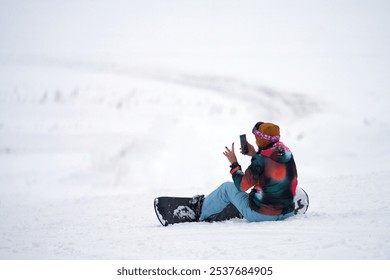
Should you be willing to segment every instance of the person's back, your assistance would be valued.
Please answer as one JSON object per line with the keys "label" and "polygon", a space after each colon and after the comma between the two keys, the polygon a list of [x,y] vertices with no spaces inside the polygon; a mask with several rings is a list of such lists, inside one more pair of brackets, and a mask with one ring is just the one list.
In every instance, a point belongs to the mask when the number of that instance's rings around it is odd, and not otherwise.
{"label": "person's back", "polygon": [[249,197],[250,201],[250,207],[258,213],[279,215],[283,213],[287,213],[294,208],[294,198],[297,185],[297,172],[295,162],[292,154],[288,148],[281,142],[277,142],[269,148],[258,152],[252,159],[252,162],[248,169],[249,171],[255,182]]}

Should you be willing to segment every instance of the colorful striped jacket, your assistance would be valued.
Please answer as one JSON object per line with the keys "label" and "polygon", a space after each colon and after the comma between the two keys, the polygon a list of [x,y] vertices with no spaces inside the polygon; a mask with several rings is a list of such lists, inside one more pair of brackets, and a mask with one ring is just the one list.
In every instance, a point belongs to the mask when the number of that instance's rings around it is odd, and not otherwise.
{"label": "colorful striped jacket", "polygon": [[252,209],[260,213],[267,215],[277,215],[289,213],[294,209],[294,199],[297,183],[297,172],[295,163],[292,152],[280,141],[273,144],[265,149],[258,151],[256,155],[252,157],[250,165],[244,173],[239,165],[232,165],[231,173],[237,189],[244,192],[252,188],[249,197],[249,204]]}

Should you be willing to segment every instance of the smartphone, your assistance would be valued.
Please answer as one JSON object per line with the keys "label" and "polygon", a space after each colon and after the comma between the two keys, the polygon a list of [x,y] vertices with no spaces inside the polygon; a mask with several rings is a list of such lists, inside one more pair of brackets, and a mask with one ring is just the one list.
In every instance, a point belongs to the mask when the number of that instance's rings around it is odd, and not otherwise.
{"label": "smartphone", "polygon": [[247,154],[248,152],[248,148],[247,143],[246,134],[242,134],[244,135],[240,135],[240,139],[241,147],[242,154]]}

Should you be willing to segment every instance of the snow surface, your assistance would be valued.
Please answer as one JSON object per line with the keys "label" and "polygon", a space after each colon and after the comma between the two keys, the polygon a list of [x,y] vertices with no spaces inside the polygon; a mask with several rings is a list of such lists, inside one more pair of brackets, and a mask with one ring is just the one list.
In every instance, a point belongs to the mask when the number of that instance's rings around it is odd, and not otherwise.
{"label": "snow surface", "polygon": [[[389,1],[252,1],[248,0],[186,1],[1,1],[0,8],[0,259],[390,259],[390,150],[387,139],[390,135],[389,101],[390,39]],[[217,223],[194,223],[162,227],[155,216],[153,201],[158,196],[207,194],[230,178],[228,163],[222,154],[225,146],[239,141],[238,135],[246,133],[250,139],[252,125],[260,120],[273,121],[281,126],[282,140],[293,152],[298,166],[299,183],[308,193],[311,202],[307,214],[278,222],[250,223],[240,220]],[[239,154],[239,162],[244,166],[249,165],[249,159]]]}

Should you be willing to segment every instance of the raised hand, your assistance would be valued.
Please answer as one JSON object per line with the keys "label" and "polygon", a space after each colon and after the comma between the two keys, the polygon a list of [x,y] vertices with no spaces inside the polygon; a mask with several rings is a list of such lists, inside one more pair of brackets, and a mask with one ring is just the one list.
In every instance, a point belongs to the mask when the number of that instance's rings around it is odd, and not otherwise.
{"label": "raised hand", "polygon": [[234,164],[232,163],[237,162],[237,158],[235,154],[234,147],[234,143],[232,143],[231,151],[226,145],[225,149],[226,149],[223,153],[227,158],[231,164]]}

